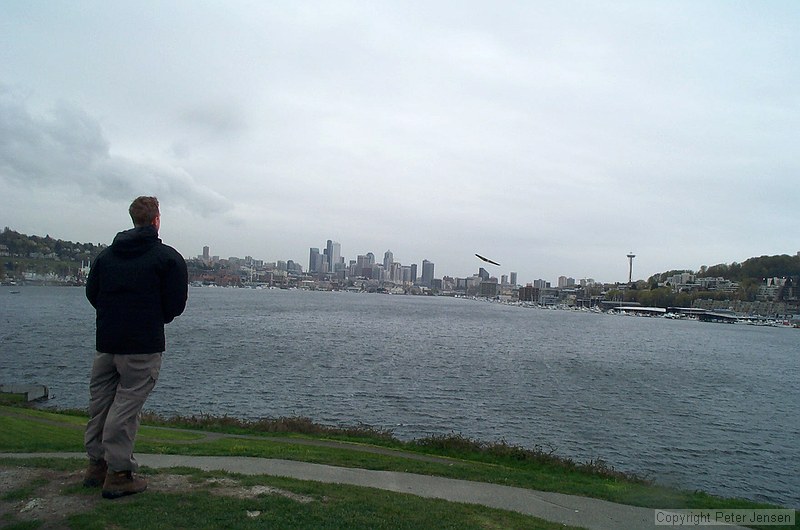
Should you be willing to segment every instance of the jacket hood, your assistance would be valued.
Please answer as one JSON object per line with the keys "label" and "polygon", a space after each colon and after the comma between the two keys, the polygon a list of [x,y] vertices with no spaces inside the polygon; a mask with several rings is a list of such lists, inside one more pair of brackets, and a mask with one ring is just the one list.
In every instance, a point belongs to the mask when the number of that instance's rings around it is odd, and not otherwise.
{"label": "jacket hood", "polygon": [[115,237],[110,247],[111,251],[116,255],[123,258],[140,256],[150,250],[160,242],[157,231],[154,226],[150,225],[145,227],[138,227],[118,233]]}

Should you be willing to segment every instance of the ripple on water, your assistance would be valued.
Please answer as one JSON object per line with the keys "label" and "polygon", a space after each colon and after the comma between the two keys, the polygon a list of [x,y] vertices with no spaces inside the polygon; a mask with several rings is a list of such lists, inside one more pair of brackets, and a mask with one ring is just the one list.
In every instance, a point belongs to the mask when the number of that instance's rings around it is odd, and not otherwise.
{"label": "ripple on water", "polygon": [[[681,487],[799,506],[800,420],[795,411],[800,399],[796,330],[715,325],[659,319],[637,319],[555,311],[541,311],[433,297],[352,296],[342,293],[192,289],[186,313],[167,328],[167,350],[160,380],[146,407],[165,415],[203,413],[253,418],[301,415],[332,424],[366,424],[392,429],[401,439],[454,432],[491,441],[501,439],[526,446],[543,445],[576,460],[600,458],[620,469],[641,473]],[[47,384],[56,396],[50,406],[85,408],[92,353],[94,316],[80,289],[27,288],[17,297],[1,297],[0,373],[16,381]]]}

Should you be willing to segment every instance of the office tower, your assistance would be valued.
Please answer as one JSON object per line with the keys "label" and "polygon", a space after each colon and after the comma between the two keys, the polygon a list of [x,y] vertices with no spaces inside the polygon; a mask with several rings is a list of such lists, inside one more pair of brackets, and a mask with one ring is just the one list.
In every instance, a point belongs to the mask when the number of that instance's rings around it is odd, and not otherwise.
{"label": "office tower", "polygon": [[391,269],[391,265],[394,261],[393,260],[393,254],[391,250],[387,250],[384,255],[383,266],[384,270],[388,271]]}
{"label": "office tower", "polygon": [[422,275],[420,283],[424,286],[430,287],[433,285],[434,273],[434,263],[427,260],[423,260],[422,265]]}
{"label": "office tower", "polygon": [[320,255],[319,248],[310,248],[309,263],[309,272],[312,273],[319,272],[318,268],[318,264],[320,260],[321,256]]}
{"label": "office tower", "polygon": [[337,271],[337,267],[341,262],[341,247],[339,243],[331,240],[327,240],[325,255],[326,255],[328,267],[328,271],[333,272]]}
{"label": "office tower", "polygon": [[410,281],[415,284],[417,280],[417,264],[412,264],[411,267],[411,277]]}
{"label": "office tower", "polygon": [[563,288],[567,286],[567,277],[565,276],[559,276],[558,281],[558,288]]}
{"label": "office tower", "polygon": [[516,287],[517,285],[517,273],[515,272],[511,272],[510,275],[510,282],[512,286]]}
{"label": "office tower", "polygon": [[374,256],[372,256],[372,261],[370,258],[370,254],[365,255],[358,255],[355,264],[355,275],[360,276],[371,277],[371,273],[372,267],[374,260]]}
{"label": "office tower", "polygon": [[366,255],[367,259],[367,264],[370,266],[375,264],[375,256],[372,252],[368,252]]}
{"label": "office tower", "polygon": [[341,255],[341,245],[337,242],[333,242],[333,253],[331,257],[333,265],[331,270],[334,271],[338,270],[344,263],[344,259]]}
{"label": "office tower", "polygon": [[396,283],[403,283],[403,267],[401,263],[395,262],[392,267],[393,279]]}
{"label": "office tower", "polygon": [[501,285],[508,285],[508,275],[502,275],[501,278]]}
{"label": "office tower", "polygon": [[488,281],[490,277],[490,275],[486,269],[480,266],[478,274],[482,281]]}
{"label": "office tower", "polygon": [[209,263],[210,259],[210,250],[209,246],[204,246],[203,249],[203,262],[207,264]]}

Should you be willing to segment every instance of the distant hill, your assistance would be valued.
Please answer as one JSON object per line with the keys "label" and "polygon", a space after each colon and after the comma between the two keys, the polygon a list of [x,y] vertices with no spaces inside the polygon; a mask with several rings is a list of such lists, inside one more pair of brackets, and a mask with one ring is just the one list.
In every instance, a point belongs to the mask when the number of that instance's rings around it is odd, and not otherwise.
{"label": "distant hill", "polygon": [[683,270],[675,270],[657,274],[651,277],[649,281],[663,282],[671,276],[685,272],[689,272],[699,277],[720,277],[734,282],[761,281],[766,278],[787,278],[800,277],[800,255],[789,256],[785,254],[781,255],[754,257],[748,259],[742,263],[733,262],[729,264],[718,264],[710,267],[702,266],[699,271]]}
{"label": "distant hill", "polygon": [[52,238],[48,235],[42,237],[34,235],[30,236],[15,231],[6,226],[0,234],[0,255],[5,257],[50,259],[64,261],[83,261],[93,259],[105,245],[95,245],[91,243],[76,243]]}

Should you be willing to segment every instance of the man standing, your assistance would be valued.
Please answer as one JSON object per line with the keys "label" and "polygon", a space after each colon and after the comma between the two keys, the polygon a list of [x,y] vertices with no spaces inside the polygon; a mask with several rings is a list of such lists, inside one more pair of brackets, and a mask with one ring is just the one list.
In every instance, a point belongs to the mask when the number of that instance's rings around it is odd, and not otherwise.
{"label": "man standing", "polygon": [[160,225],[159,203],[155,197],[142,196],[132,201],[129,210],[135,228],[117,234],[111,245],[98,255],[91,267],[86,286],[86,297],[96,310],[96,352],[91,373],[89,414],[90,418],[85,431],[85,446],[90,462],[83,481],[86,487],[102,486],[102,497],[115,498],[144,491],[148,486],[146,480],[133,474],[139,468],[132,452],[143,406],[158,379],[165,343],[164,325],[182,313],[186,305],[188,290],[188,275],[185,261],[175,249],[162,243],[158,236]]}

